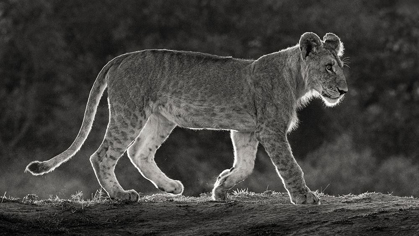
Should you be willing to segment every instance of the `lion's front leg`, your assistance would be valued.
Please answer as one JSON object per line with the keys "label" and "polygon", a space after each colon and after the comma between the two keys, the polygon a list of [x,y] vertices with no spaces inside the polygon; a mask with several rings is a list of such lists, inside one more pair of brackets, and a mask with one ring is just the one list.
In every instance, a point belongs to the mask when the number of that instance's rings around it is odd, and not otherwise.
{"label": "lion's front leg", "polygon": [[277,171],[283,182],[284,186],[288,192],[292,203],[297,204],[320,204],[319,199],[306,185],[303,172],[293,156],[285,133],[281,134],[281,133],[265,130],[259,134],[260,142],[264,147],[276,168]]}

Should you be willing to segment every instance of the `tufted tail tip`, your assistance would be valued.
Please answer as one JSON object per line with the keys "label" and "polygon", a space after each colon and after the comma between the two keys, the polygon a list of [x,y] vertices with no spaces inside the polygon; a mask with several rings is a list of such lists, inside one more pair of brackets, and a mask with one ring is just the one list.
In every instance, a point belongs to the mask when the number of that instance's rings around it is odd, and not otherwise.
{"label": "tufted tail tip", "polygon": [[28,172],[32,174],[33,175],[41,175],[50,172],[50,169],[44,162],[34,161],[29,164],[28,165],[25,170],[25,173]]}

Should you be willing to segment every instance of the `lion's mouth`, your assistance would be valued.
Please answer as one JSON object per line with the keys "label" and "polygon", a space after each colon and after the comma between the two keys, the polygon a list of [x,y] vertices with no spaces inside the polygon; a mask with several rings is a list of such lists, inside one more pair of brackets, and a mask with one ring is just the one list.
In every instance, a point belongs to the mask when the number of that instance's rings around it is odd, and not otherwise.
{"label": "lion's mouth", "polygon": [[323,91],[322,91],[321,95],[326,98],[334,100],[336,100],[340,98],[340,96],[334,97],[331,95]]}

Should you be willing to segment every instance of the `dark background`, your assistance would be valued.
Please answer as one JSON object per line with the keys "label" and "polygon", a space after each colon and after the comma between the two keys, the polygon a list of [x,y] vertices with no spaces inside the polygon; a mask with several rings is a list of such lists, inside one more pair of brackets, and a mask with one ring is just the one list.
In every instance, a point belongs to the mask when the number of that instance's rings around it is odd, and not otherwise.
{"label": "dark background", "polygon": [[[92,132],[79,153],[70,161],[48,175],[36,177],[23,173],[25,166],[32,160],[46,160],[66,149],[74,139],[80,127],[89,91],[97,74],[107,61],[122,53],[150,48],[161,48],[196,51],[245,58],[255,58],[297,44],[301,34],[310,30],[321,37],[328,32],[336,33],[345,44],[345,56],[350,68],[345,70],[350,91],[339,106],[327,109],[318,98],[299,112],[300,127],[289,135],[294,154],[304,170],[309,188],[331,194],[341,194],[377,191],[398,195],[419,196],[419,10],[414,1],[370,0],[339,1],[333,0],[308,1],[302,0],[236,0],[226,1],[196,0],[118,0],[0,0],[0,194],[18,197],[31,193],[44,197],[52,196],[67,197],[79,190],[89,195],[99,188],[88,158],[98,147],[103,137],[108,117],[106,100],[102,99]],[[233,153],[229,133],[220,131],[194,131],[176,128],[173,134],[157,153],[156,160],[163,170],[172,178],[181,180],[185,186],[185,195],[195,195],[210,191],[218,174],[233,164]],[[255,172],[237,188],[260,192],[267,189],[283,191],[282,184],[262,147],[260,147]],[[124,155],[117,167],[117,175],[123,187],[149,194],[159,192],[154,186],[144,179]]]}

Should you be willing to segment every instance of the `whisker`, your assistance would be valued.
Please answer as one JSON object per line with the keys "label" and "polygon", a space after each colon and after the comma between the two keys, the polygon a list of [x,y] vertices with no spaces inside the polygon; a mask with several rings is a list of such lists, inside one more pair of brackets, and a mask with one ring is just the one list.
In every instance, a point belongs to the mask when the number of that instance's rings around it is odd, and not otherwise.
{"label": "whisker", "polygon": [[350,68],[349,63],[350,65],[350,58],[349,57],[345,57],[341,59],[344,65],[345,66],[349,68]]}

